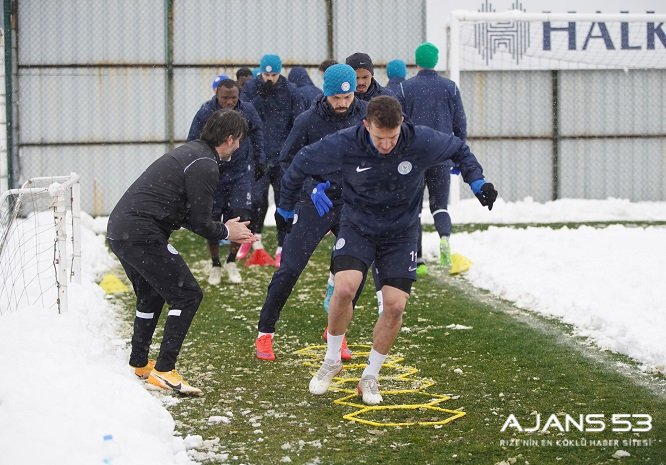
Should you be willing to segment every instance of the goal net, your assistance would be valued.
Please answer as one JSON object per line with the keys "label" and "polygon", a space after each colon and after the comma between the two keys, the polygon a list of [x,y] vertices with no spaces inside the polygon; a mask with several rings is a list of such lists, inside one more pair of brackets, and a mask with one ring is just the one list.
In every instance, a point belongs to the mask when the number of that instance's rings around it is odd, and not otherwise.
{"label": "goal net", "polygon": [[12,189],[0,195],[0,314],[27,307],[37,307],[65,312],[67,308],[67,291],[69,281],[80,282],[81,267],[80,228],[80,193],[79,176],[73,173],[68,176],[31,178],[20,189]]}
{"label": "goal net", "polygon": [[[515,201],[530,197],[540,202],[564,198],[604,199],[610,197],[641,201],[666,201],[666,186],[661,180],[666,174],[666,162],[662,155],[666,149],[666,118],[662,115],[666,104],[666,14],[630,14],[528,13],[516,10],[505,12],[455,10],[450,13],[449,77],[459,84],[468,121],[468,136],[472,150],[479,155],[486,172],[497,183],[503,200]],[[461,197],[471,196],[467,189],[462,189]]]}

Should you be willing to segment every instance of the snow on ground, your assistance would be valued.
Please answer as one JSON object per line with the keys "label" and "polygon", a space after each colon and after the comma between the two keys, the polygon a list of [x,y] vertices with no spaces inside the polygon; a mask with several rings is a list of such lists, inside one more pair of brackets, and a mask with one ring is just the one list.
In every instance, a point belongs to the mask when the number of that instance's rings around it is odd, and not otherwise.
{"label": "snow on ground", "polygon": [[[104,246],[105,219],[84,218],[82,246],[84,270],[82,284],[70,286],[70,311],[61,315],[33,306],[0,315],[0,365],[3,371],[0,386],[0,462],[15,465],[42,463],[77,465],[103,463],[103,436],[112,434],[115,451],[111,464],[163,465],[192,463],[187,448],[194,457],[205,457],[207,453],[194,450],[206,445],[199,437],[181,438],[174,437],[174,421],[161,402],[136,381],[127,367],[126,345],[118,339],[119,319],[96,283],[112,262]],[[488,231],[456,234],[451,239],[453,251],[469,257],[474,264],[464,279],[522,307],[559,318],[575,325],[580,333],[594,339],[600,346],[627,353],[648,367],[664,371],[666,351],[662,335],[666,333],[666,306],[658,292],[666,264],[666,228],[612,226],[605,228],[520,229],[491,227]],[[454,223],[525,223],[607,221],[666,221],[666,202],[631,203],[623,200],[592,201],[564,200],[540,204],[528,200],[514,203],[498,201],[492,212],[482,209],[475,199],[461,201],[450,209]],[[439,238],[432,232],[424,237],[424,252],[435,261]],[[178,400],[167,397],[165,403]]]}

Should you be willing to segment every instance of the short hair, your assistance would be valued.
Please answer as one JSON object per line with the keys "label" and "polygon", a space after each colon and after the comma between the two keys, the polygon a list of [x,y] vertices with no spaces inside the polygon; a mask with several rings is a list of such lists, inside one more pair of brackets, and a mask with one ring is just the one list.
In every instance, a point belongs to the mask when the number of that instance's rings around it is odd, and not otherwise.
{"label": "short hair", "polygon": [[319,68],[318,66],[319,71],[324,72],[325,72],[327,68],[335,64],[339,64],[336,60],[332,59],[326,59],[320,63]]}
{"label": "short hair", "polygon": [[379,96],[371,99],[367,107],[367,113],[366,120],[371,123],[380,128],[395,128],[401,125],[402,119],[402,109],[400,103],[396,98],[389,96]]}
{"label": "short hair", "polygon": [[239,93],[240,91],[240,86],[237,82],[237,81],[230,79],[226,79],[221,81],[218,83],[218,88],[222,87],[230,89],[235,87],[239,89]]}
{"label": "short hair", "polygon": [[238,79],[243,76],[248,77],[253,77],[252,70],[246,67],[243,67],[236,71],[236,78]]}
{"label": "short hair", "polygon": [[215,147],[223,144],[230,135],[234,139],[241,139],[248,131],[248,126],[247,122],[240,112],[228,109],[223,109],[215,112],[211,115],[205,124],[201,134],[200,139]]}

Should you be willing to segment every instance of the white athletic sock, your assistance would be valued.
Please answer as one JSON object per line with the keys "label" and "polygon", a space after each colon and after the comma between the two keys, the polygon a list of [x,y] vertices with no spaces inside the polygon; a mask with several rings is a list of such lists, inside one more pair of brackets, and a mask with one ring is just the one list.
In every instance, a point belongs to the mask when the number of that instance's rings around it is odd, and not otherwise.
{"label": "white athletic sock", "polygon": [[336,336],[332,335],[329,331],[327,334],[327,350],[325,358],[335,363],[341,361],[341,348],[344,334]]}
{"label": "white athletic sock", "polygon": [[328,285],[333,286],[334,286],[334,276],[331,272],[330,274],[329,272]]}
{"label": "white athletic sock", "polygon": [[276,250],[276,255],[280,254],[282,250],[282,247],[280,246],[278,246]]}
{"label": "white athletic sock", "polygon": [[257,240],[252,244],[252,248],[253,250],[262,249],[264,248],[262,243],[261,241],[262,235],[260,234],[255,234],[255,236]]}
{"label": "white athletic sock", "polygon": [[258,339],[265,335],[270,335],[272,340],[273,336],[274,338],[274,333],[270,333],[258,332],[258,334],[257,339]]}
{"label": "white athletic sock", "polygon": [[383,295],[381,290],[377,291],[376,290],[376,295],[378,307],[378,315],[381,315],[383,311]]}
{"label": "white athletic sock", "polygon": [[373,349],[372,349],[369,356],[368,360],[368,364],[364,370],[362,374],[362,378],[368,377],[372,377],[377,378],[380,370],[383,363],[387,357],[387,353],[386,355],[381,354]]}

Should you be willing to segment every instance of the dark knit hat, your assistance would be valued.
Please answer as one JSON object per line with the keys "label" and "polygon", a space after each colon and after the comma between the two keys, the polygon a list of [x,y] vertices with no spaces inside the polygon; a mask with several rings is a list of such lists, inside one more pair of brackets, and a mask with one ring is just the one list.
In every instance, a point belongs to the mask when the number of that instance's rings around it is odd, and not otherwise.
{"label": "dark knit hat", "polygon": [[323,90],[324,96],[329,96],[339,94],[353,93],[356,89],[356,74],[354,69],[350,66],[346,64],[335,64],[328,67],[325,72],[323,78],[324,79]]}
{"label": "dark knit hat", "polygon": [[387,77],[390,78],[398,77],[403,79],[406,78],[406,65],[404,61],[399,59],[395,59],[388,62],[386,69]]}
{"label": "dark knit hat", "polygon": [[346,58],[346,64],[350,66],[355,70],[362,68],[367,70],[374,75],[374,69],[372,61],[369,55],[364,53],[354,53]]}
{"label": "dark knit hat", "polygon": [[279,56],[274,54],[265,54],[261,59],[260,64],[260,68],[262,73],[280,73],[282,68],[281,60]]}
{"label": "dark knit hat", "polygon": [[427,69],[431,69],[435,67],[438,61],[438,48],[433,44],[429,42],[424,42],[416,48],[415,53],[415,59],[416,65]]}

